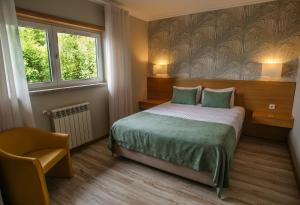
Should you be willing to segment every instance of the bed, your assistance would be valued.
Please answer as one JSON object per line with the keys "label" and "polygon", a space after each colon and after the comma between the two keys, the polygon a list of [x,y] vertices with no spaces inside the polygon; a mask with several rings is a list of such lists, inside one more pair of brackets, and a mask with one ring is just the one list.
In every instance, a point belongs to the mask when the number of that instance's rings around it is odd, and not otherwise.
{"label": "bed", "polygon": [[223,189],[229,186],[229,173],[234,153],[236,147],[240,136],[245,114],[244,108],[236,106],[229,109],[202,107],[202,104],[194,105],[189,105],[175,104],[168,102],[155,107],[132,115],[124,118],[114,123],[111,130],[109,144],[109,148],[113,153],[177,175],[203,183],[216,188],[219,198]]}

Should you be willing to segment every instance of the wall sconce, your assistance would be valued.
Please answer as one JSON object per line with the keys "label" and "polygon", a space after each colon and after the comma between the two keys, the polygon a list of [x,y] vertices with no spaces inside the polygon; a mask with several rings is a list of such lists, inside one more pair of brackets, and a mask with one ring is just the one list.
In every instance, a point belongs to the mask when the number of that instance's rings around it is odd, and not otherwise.
{"label": "wall sconce", "polygon": [[153,75],[160,76],[168,76],[168,65],[166,64],[154,64],[153,67]]}
{"label": "wall sconce", "polygon": [[262,71],[261,75],[262,77],[279,78],[282,76],[282,72],[283,64],[281,63],[263,63],[262,66]]}

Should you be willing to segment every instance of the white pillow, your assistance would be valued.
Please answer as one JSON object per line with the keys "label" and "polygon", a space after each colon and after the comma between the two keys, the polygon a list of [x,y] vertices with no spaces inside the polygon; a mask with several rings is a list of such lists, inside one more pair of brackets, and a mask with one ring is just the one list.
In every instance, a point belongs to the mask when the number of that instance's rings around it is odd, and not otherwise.
{"label": "white pillow", "polygon": [[181,90],[189,90],[198,89],[196,96],[196,103],[198,104],[200,101],[202,89],[202,86],[192,87],[183,87],[173,86],[173,88]]}
{"label": "white pillow", "polygon": [[[234,87],[230,87],[232,88],[219,89],[215,89],[205,88],[204,90],[212,92],[228,92],[232,91],[232,93],[230,103],[230,107],[234,107],[235,98],[235,94],[236,88]],[[203,93],[202,92],[202,101],[204,97]]]}

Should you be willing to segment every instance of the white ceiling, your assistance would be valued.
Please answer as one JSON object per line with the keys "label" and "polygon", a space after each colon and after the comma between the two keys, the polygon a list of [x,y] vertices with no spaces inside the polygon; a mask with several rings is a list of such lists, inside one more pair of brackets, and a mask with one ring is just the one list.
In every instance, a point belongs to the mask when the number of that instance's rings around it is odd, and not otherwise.
{"label": "white ceiling", "polygon": [[132,16],[148,21],[183,15],[201,12],[227,8],[246,5],[264,2],[270,1],[272,0],[92,0],[96,2],[111,1],[115,3],[115,4],[129,11]]}

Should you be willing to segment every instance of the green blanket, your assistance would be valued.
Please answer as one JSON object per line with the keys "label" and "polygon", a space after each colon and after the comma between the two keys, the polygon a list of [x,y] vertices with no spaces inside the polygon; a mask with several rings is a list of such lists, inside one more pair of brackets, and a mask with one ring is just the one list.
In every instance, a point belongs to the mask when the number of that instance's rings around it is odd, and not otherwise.
{"label": "green blanket", "polygon": [[220,196],[223,187],[229,187],[229,174],[230,166],[236,144],[235,131],[233,127],[228,125],[217,123],[198,121],[174,117],[160,115],[144,112],[140,112],[115,122],[111,130],[109,148],[113,151],[115,143],[127,149],[135,151],[193,169],[199,171],[208,171],[212,173],[214,183]]}

